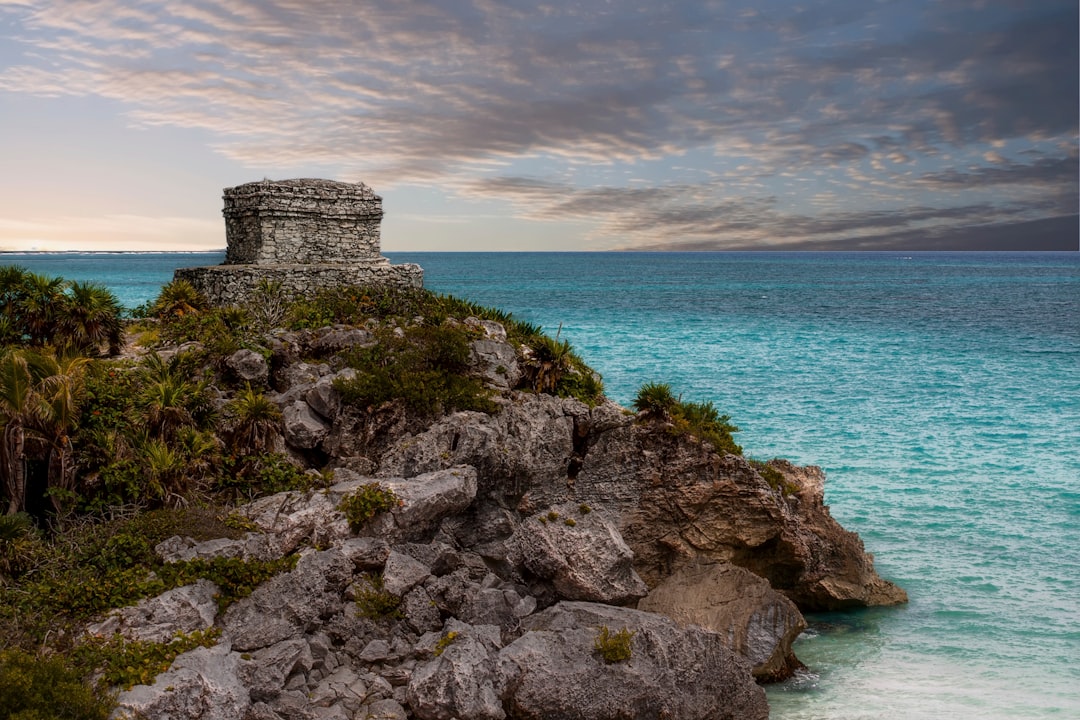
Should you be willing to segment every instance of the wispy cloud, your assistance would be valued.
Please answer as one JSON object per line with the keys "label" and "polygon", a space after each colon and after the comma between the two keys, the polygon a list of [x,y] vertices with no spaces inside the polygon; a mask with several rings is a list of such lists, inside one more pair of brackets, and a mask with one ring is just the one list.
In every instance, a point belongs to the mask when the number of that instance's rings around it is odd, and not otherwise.
{"label": "wispy cloud", "polygon": [[385,192],[409,184],[436,186],[465,199],[500,199],[523,218],[590,223],[590,243],[602,246],[636,244],[655,237],[723,246],[876,234],[898,227],[914,229],[984,220],[1035,219],[1077,210],[1076,146],[1078,93],[1077,8],[1074,2],[1009,3],[830,0],[800,4],[746,2],[644,3],[596,0],[556,3],[449,0],[402,3],[395,0],[250,0],[128,3],[122,0],[0,0],[0,22],[16,51],[0,69],[0,91],[48,96],[95,96],[119,102],[134,125],[190,128],[208,132],[220,154],[250,167],[327,166],[343,178],[363,179]]}

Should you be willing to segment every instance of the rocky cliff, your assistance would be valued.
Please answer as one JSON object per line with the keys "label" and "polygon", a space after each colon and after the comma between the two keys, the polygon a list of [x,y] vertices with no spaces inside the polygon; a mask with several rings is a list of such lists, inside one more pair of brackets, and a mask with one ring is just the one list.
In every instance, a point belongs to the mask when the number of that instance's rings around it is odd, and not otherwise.
{"label": "rocky cliff", "polygon": [[[266,338],[270,359],[245,349],[228,359],[227,370],[245,382],[263,386],[284,413],[277,444],[302,465],[333,468],[333,481],[325,487],[263,497],[236,509],[249,529],[244,538],[203,541],[174,536],[156,548],[165,560],[224,557],[269,559],[299,555],[295,568],[271,579],[223,612],[217,609],[213,584],[203,580],[112,613],[89,632],[147,639],[214,627],[221,633],[216,646],[186,652],[153,682],[120,693],[118,715],[158,718],[344,718],[583,718],[766,718],[769,710],[758,681],[780,680],[799,666],[790,644],[806,625],[800,612],[905,602],[904,592],[878,576],[858,537],[836,524],[824,503],[822,470],[775,461],[761,467],[685,432],[676,432],[667,418],[640,416],[607,400],[591,406],[572,398],[514,389],[536,358],[511,342],[499,323],[471,318],[469,371],[493,391],[491,412],[465,411],[424,416],[394,401],[365,406],[344,402],[338,388],[357,372],[343,363],[343,353],[380,342],[370,329],[340,326],[300,332],[275,332]],[[348,518],[342,501],[361,495],[378,502],[371,513]]]}

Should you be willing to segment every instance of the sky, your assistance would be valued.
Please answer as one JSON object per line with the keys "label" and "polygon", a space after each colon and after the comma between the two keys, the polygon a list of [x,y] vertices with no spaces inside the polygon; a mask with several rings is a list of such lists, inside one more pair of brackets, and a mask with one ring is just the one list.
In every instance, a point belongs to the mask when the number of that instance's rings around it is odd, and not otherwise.
{"label": "sky", "polygon": [[1078,117],[1080,113],[1078,10],[1076,0],[583,0],[575,2],[532,0],[0,0],[0,250],[205,250],[225,247],[221,189],[255,180],[317,177],[368,184],[384,199],[383,251],[1078,249]]}

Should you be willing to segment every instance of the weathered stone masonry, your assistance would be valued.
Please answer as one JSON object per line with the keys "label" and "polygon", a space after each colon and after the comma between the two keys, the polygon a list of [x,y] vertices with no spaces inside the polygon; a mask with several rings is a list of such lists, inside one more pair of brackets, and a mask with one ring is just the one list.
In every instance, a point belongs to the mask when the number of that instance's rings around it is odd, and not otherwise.
{"label": "weathered stone masonry", "polygon": [[422,287],[422,270],[417,264],[392,265],[380,254],[380,223],[383,215],[381,198],[366,185],[311,179],[255,182],[224,190],[227,249],[225,263],[219,266],[178,269],[174,277],[187,280],[219,306],[247,301],[262,280],[280,283],[283,291],[294,296],[310,294],[322,288],[343,285],[385,284],[408,287]]}

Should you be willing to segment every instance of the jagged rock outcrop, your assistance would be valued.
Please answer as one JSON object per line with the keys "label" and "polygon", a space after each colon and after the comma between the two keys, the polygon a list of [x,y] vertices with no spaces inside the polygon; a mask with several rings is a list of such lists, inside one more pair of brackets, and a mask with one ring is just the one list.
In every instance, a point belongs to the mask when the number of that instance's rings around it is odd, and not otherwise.
{"label": "jagged rock outcrop", "polygon": [[410,474],[466,463],[478,468],[479,492],[497,504],[528,513],[559,503],[580,502],[602,505],[618,517],[617,525],[635,555],[635,570],[652,586],[682,566],[701,560],[728,562],[752,570],[808,611],[905,602],[904,591],[878,577],[857,536],[843,529],[831,516],[823,502],[821,470],[773,461],[793,491],[772,487],[744,457],[718,454],[711,446],[688,436],[679,436],[648,423],[640,423],[610,402],[591,409],[576,400],[517,392],[498,415],[464,412],[445,416],[418,434],[405,436],[380,455],[379,474]]}

